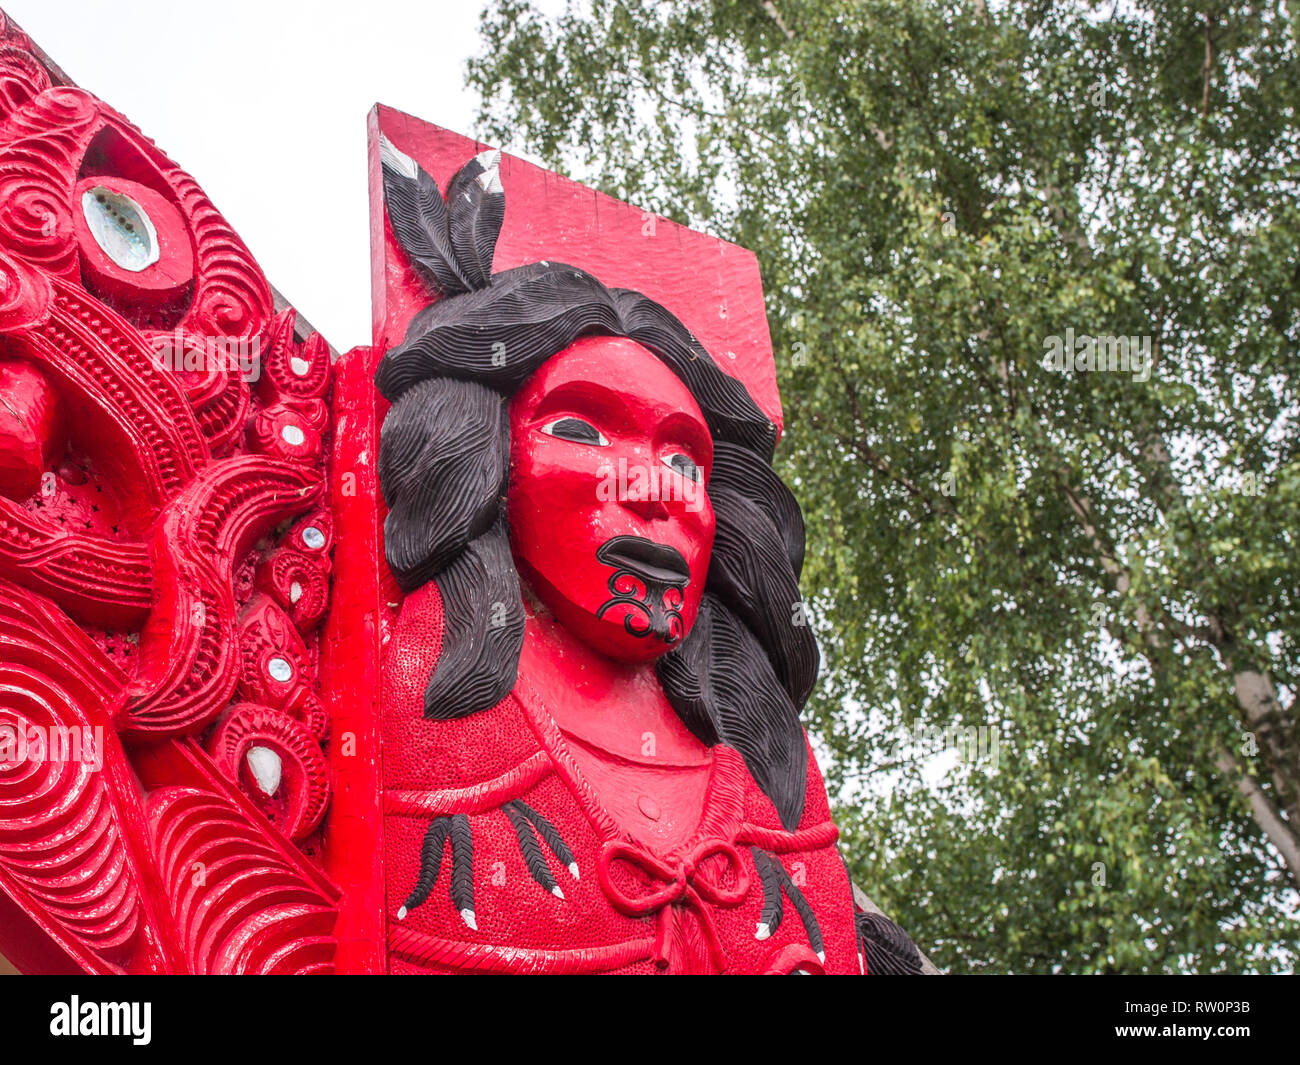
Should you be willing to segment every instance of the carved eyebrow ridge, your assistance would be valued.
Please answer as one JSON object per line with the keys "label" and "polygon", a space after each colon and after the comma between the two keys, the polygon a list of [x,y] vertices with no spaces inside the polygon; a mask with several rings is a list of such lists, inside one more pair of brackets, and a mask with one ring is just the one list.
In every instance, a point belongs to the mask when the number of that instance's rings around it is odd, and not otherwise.
{"label": "carved eyebrow ridge", "polygon": [[632,422],[626,398],[616,390],[594,382],[580,382],[568,381],[558,385],[540,399],[529,420],[536,421],[567,413],[579,416],[585,412],[594,412],[619,429],[626,429]]}
{"label": "carved eyebrow ridge", "polygon": [[[567,381],[559,384],[539,400],[529,419],[533,424],[567,413],[579,418],[584,412],[596,414],[618,431],[626,431],[635,424],[631,408],[639,397],[597,382],[587,381]],[[707,442],[711,440],[706,422],[687,411],[677,410],[662,417],[654,428],[654,436],[662,435],[700,454],[690,456],[702,466],[712,449]]]}

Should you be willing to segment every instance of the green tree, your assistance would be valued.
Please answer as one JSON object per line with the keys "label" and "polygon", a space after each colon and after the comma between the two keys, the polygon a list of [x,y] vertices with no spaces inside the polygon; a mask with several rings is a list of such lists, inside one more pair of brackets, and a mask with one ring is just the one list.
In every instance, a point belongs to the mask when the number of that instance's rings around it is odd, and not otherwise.
{"label": "green tree", "polygon": [[[808,720],[825,752],[854,877],[943,965],[955,971],[1265,971],[1291,968],[1297,953],[1300,870],[1300,738],[1295,700],[1300,610],[1297,344],[1300,339],[1299,5],[1278,3],[1115,3],[751,0],[591,0],[550,19],[519,0],[493,0],[469,79],[484,95],[483,133],[654,210],[754,248],[762,266],[789,428],[776,462],[802,501],[811,537],[805,580],[827,663]],[[967,755],[934,752],[966,738]]]}

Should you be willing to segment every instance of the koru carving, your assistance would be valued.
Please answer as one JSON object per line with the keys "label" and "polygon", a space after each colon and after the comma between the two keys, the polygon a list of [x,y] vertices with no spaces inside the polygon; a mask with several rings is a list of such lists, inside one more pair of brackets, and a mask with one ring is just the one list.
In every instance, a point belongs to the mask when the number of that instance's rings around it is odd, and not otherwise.
{"label": "koru carving", "polygon": [[293,309],[274,313],[270,287],[248,251],[191,179],[116,112],[83,90],[55,82],[24,36],[0,17],[0,626],[0,908],[0,951],[28,972],[315,972],[333,969],[337,891],[317,869],[321,822],[331,798],[322,745],[329,728],[316,680],[317,635],[330,595],[330,510],[323,470],[331,370],[328,346],[320,336],[297,338]]}

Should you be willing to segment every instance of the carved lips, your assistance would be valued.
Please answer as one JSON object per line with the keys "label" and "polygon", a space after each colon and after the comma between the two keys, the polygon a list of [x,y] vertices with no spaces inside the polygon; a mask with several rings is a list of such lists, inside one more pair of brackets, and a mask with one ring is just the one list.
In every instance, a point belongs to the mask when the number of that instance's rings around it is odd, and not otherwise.
{"label": "carved lips", "polygon": [[617,536],[603,544],[597,551],[597,558],[604,563],[626,570],[649,581],[678,586],[683,589],[689,582],[690,572],[684,556],[676,549],[638,536]]}

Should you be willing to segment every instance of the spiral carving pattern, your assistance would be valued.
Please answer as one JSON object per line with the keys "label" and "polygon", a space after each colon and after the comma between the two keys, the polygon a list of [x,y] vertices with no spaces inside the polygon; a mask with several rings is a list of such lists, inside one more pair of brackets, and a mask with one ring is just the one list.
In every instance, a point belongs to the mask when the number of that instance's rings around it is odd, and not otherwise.
{"label": "spiral carving pattern", "polygon": [[127,964],[141,926],[141,902],[105,766],[104,732],[93,729],[87,709],[103,702],[116,672],[82,636],[51,612],[44,611],[16,587],[0,581],[0,755],[0,873],[26,895],[40,915],[103,959],[110,970]]}

